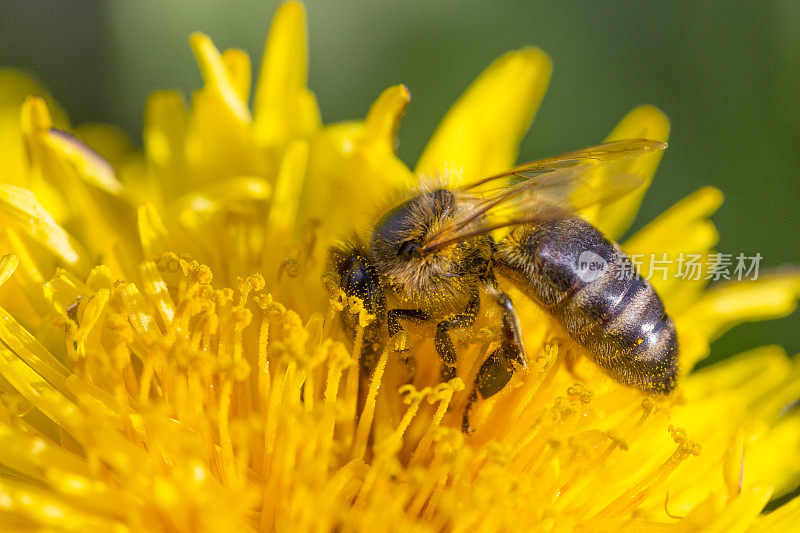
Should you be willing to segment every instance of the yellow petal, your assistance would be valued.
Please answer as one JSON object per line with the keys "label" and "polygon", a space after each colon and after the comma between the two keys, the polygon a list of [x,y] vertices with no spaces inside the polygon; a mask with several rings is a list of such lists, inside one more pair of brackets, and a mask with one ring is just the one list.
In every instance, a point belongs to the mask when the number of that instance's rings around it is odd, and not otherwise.
{"label": "yellow petal", "polygon": [[59,159],[50,157],[52,150],[47,147],[46,141],[48,133],[53,126],[53,122],[46,103],[42,98],[31,96],[26,98],[20,109],[19,123],[24,140],[27,158],[25,168],[24,186],[32,190],[38,199],[57,221],[61,222],[67,219],[70,213],[70,204],[79,203],[73,199],[78,195],[70,188],[65,185],[70,181],[65,175],[65,170]]}
{"label": "yellow petal", "polygon": [[144,147],[149,161],[158,165],[165,165],[171,159],[182,159],[182,148],[186,131],[186,125],[187,121],[185,103],[182,96],[177,91],[159,91],[150,95],[145,106],[144,127]]}
{"label": "yellow petal", "polygon": [[[791,271],[784,273],[761,274],[756,280],[746,279],[717,284],[707,291],[685,311],[676,317],[676,326],[694,339],[701,339],[706,345],[734,326],[743,322],[764,320],[786,316],[796,309],[800,293],[800,273]],[[707,350],[694,354],[682,360],[684,367],[690,368],[701,358],[707,354]]]}
{"label": "yellow petal", "polygon": [[54,123],[59,127],[66,127],[67,124],[66,117],[63,111],[45,90],[26,74],[7,68],[0,68],[0,109],[11,109],[14,113],[18,113],[19,107],[29,96],[34,95],[42,97],[53,111]]}
{"label": "yellow petal", "polygon": [[133,283],[125,283],[121,288],[122,298],[125,310],[132,325],[138,334],[142,336],[147,342],[154,342],[162,336],[160,331],[155,322],[155,318],[150,310],[147,300]]}
{"label": "yellow petal", "polygon": [[24,74],[10,69],[0,68],[0,111],[9,111],[15,114],[17,122],[19,122],[19,108],[27,99],[34,97],[43,100],[47,108],[51,110],[51,120],[48,127],[68,128],[68,123],[65,113],[45,90],[29,77]]}
{"label": "yellow petal", "polygon": [[3,154],[0,158],[0,174],[2,182],[20,186],[30,186],[30,180],[27,171],[28,167],[20,119],[20,107],[30,95],[40,95],[53,112],[54,122],[60,127],[67,127],[67,122],[63,112],[47,93],[32,80],[23,74],[12,70],[0,68],[0,150]]}
{"label": "yellow petal", "polygon": [[5,346],[0,346],[0,374],[23,396],[49,418],[65,428],[75,427],[75,422],[80,419],[73,402],[73,397],[63,391],[64,378],[51,369],[49,377],[58,383],[55,386],[47,379],[42,376],[9,348]]}
{"label": "yellow petal", "polygon": [[114,508],[110,506],[99,512],[95,509],[91,509],[92,505],[91,501],[77,503],[37,484],[26,483],[10,479],[0,479],[0,492],[8,502],[2,509],[5,513],[0,518],[0,525],[4,531],[32,531],[32,524],[37,524],[35,529],[43,531],[62,531],[68,533],[78,533],[88,531],[128,531],[117,519],[109,514],[114,512]]}
{"label": "yellow petal", "polygon": [[793,499],[777,509],[767,514],[763,514],[757,517],[752,527],[749,531],[753,533],[783,533],[796,529],[798,523],[800,523],[800,497],[794,497]]}
{"label": "yellow petal", "polygon": [[293,137],[306,137],[318,129],[321,120],[314,95],[307,89],[308,49],[305,10],[301,2],[287,1],[279,6],[274,16],[265,48],[254,99],[254,134],[259,144],[267,146],[284,144]]}
{"label": "yellow petal", "polygon": [[86,252],[81,245],[60,226],[56,223],[52,216],[40,205],[31,191],[9,185],[0,184],[0,212],[7,216],[13,224],[37,242],[42,245],[66,263],[79,271],[88,270],[89,260]]}
{"label": "yellow petal", "polygon": [[252,118],[246,102],[240,97],[237,87],[242,79],[233,79],[219,52],[208,37],[201,34],[194,34],[191,40],[205,83],[203,88],[195,92],[192,96],[185,146],[185,154],[187,165],[186,177],[194,183],[204,183],[237,175],[267,175],[271,170],[274,154],[258,149],[254,142],[252,130]]}
{"label": "yellow petal", "polygon": [[251,80],[251,68],[250,59],[245,51],[237,49],[226,49],[222,55],[222,61],[226,69],[229,78],[233,86],[242,102],[247,102],[249,99]]}
{"label": "yellow petal", "polygon": [[25,186],[29,184],[27,173],[27,160],[20,128],[19,113],[17,109],[12,110],[0,108],[0,144],[3,154],[0,160],[0,170],[3,182],[19,186]]}
{"label": "yellow petal", "polygon": [[47,268],[50,273],[56,268],[56,261],[49,253],[41,254],[36,254],[38,261],[34,259],[29,247],[13,229],[6,227],[0,234],[0,247],[11,252],[18,258],[18,263],[12,277],[5,282],[0,291],[0,301],[5,308],[22,323],[31,328],[36,327],[41,323],[41,317],[49,313],[51,309],[41,290],[41,286],[45,279],[41,272],[40,268]]}
{"label": "yellow petal", "polygon": [[32,369],[61,391],[65,392],[64,382],[70,371],[57,359],[35,338],[24,328],[4,309],[0,307],[0,340],[12,350]]}
{"label": "yellow petal", "polygon": [[[19,340],[13,344],[0,346],[0,374],[24,397],[50,419],[83,443],[92,442],[95,450],[117,468],[129,468],[138,462],[137,468],[142,468],[148,463],[146,455],[125,439],[115,428],[103,423],[109,419],[112,424],[118,424],[119,411],[110,395],[87,381],[77,379],[73,373],[64,379],[54,366],[46,363],[45,357],[28,361],[23,354],[38,352],[40,356],[47,351],[36,341],[30,342]],[[128,296],[123,293],[123,301]],[[23,351],[15,353],[18,349]],[[32,338],[28,333],[27,338]]]}
{"label": "yellow petal", "polygon": [[138,208],[138,226],[140,238],[145,257],[151,259],[158,254],[174,250],[169,234],[158,213],[150,203],[146,203]]}
{"label": "yellow petal", "polygon": [[[599,229],[612,238],[617,238],[629,227],[639,209],[642,199],[650,184],[663,154],[663,150],[654,150],[653,152],[626,163],[618,169],[622,172],[639,176],[644,181],[640,187],[615,201],[601,207],[597,216],[595,224]],[[657,108],[645,105],[639,107],[628,113],[605,140],[606,142],[618,140],[638,138],[660,141],[667,141],[669,135],[670,125],[666,115]]]}
{"label": "yellow petal", "polygon": [[770,487],[760,486],[756,486],[743,490],[741,494],[726,506],[724,510],[708,524],[702,530],[710,533],[742,533],[748,530],[749,526],[759,515],[769,500],[773,492]]}
{"label": "yellow petal", "polygon": [[308,142],[298,140],[291,144],[287,150],[275,185],[275,191],[267,220],[268,231],[283,234],[289,231],[294,225],[308,162]]}
{"label": "yellow petal", "polygon": [[115,126],[99,123],[86,123],[75,127],[73,131],[75,136],[79,139],[104,160],[111,164],[118,179],[122,180],[120,172],[125,170],[125,167],[140,158],[139,152],[125,132],[121,129]]}
{"label": "yellow petal", "polygon": [[[373,222],[374,208],[406,191],[416,184],[416,178],[395,154],[395,135],[401,118],[410,98],[408,91],[403,85],[386,88],[371,107],[364,122],[348,122],[327,126],[312,139],[308,175],[302,201],[302,217],[323,219],[326,223],[320,238],[329,239],[341,238],[342,234]],[[351,203],[343,203],[335,199],[344,197],[350,199]],[[351,206],[357,204],[366,208],[354,211]]]}
{"label": "yellow petal", "polygon": [[78,330],[76,336],[76,340],[78,344],[79,353],[86,354],[86,347],[87,339],[92,331],[102,318],[106,311],[110,296],[110,291],[107,289],[101,289],[89,298],[84,307]]}
{"label": "yellow petal", "polygon": [[0,445],[4,452],[1,460],[3,464],[32,477],[36,477],[44,481],[44,473],[55,465],[64,472],[68,471],[79,475],[86,476],[90,475],[90,471],[83,459],[79,455],[71,453],[59,446],[48,442],[43,439],[25,435],[14,428],[4,425],[0,425]]}
{"label": "yellow petal", "polygon": [[46,103],[43,98],[32,96],[27,98],[23,104],[21,115],[21,123],[23,131],[27,136],[33,136],[47,132],[53,127],[53,122]]}
{"label": "yellow petal", "polygon": [[[747,471],[744,472],[744,477],[772,485],[776,495],[782,495],[795,489],[800,481],[800,464],[785,454],[775,452],[779,450],[800,450],[800,421],[799,417],[784,416],[775,422],[766,433],[749,443],[746,449]],[[793,377],[797,380],[797,373]]]}
{"label": "yellow petal", "polygon": [[114,279],[111,271],[106,265],[99,265],[92,269],[86,281],[87,288],[91,291],[98,291],[104,289],[111,289]]}
{"label": "yellow petal", "polygon": [[[708,219],[721,205],[723,198],[721,192],[712,187],[704,187],[680,201],[631,237],[622,247],[635,261],[642,276],[649,279],[660,295],[668,304],[669,312],[677,312],[693,301],[707,283],[704,278],[707,272],[706,256],[718,240],[718,233],[713,223]],[[696,277],[687,265],[692,260],[702,267]],[[692,259],[692,256],[700,256],[702,260]]]}
{"label": "yellow petal", "polygon": [[[357,193],[367,205],[372,205],[377,200],[382,200],[388,195],[397,193],[415,185],[415,179],[409,170],[395,155],[397,140],[395,136],[401,119],[410,100],[410,94],[405,86],[397,85],[384,90],[368,111],[356,145],[351,157],[344,164],[344,179],[354,184],[358,189]],[[341,185],[335,185],[333,194],[341,194]]]}
{"label": "yellow petal", "polygon": [[512,166],[516,159],[519,143],[529,126],[545,93],[551,75],[551,61],[540,49],[527,48],[505,54],[493,62],[472,84],[448,112],[438,127],[419,160],[415,172],[421,175],[433,176],[453,172],[463,182],[502,171]]}
{"label": "yellow petal", "polygon": [[190,38],[190,43],[207,87],[211,88],[221,99],[233,115],[242,122],[250,123],[252,118],[245,102],[241,98],[236,85],[232,79],[220,53],[208,37],[200,33],[193,33]]}
{"label": "yellow petal", "polygon": [[157,308],[164,324],[169,325],[172,321],[176,312],[176,308],[167,286],[162,277],[155,263],[151,261],[147,261],[140,265],[140,271],[142,278],[144,291]]}
{"label": "yellow petal", "polygon": [[2,286],[12,275],[16,269],[19,263],[19,257],[14,254],[5,254],[0,261],[0,286]]}
{"label": "yellow petal", "polygon": [[734,498],[741,489],[741,485],[743,481],[743,472],[742,472],[744,460],[743,458],[745,446],[745,436],[743,431],[740,429],[734,432],[734,436],[724,454],[723,459],[723,475],[728,492],[728,498]]}
{"label": "yellow petal", "polygon": [[196,215],[207,215],[221,211],[227,206],[249,201],[264,203],[270,199],[272,192],[272,186],[262,178],[246,176],[237,176],[192,189],[191,193],[185,195],[178,199],[169,206],[170,213],[181,214],[188,210],[193,212],[192,220],[201,220]]}
{"label": "yellow petal", "polygon": [[168,200],[173,198],[184,191],[186,186],[185,147],[187,128],[187,115],[186,106],[182,95],[174,91],[160,91],[154,93],[148,98],[145,108],[143,131],[143,141],[146,158],[155,176],[154,180],[164,198]]}
{"label": "yellow petal", "polygon": [[396,144],[396,133],[403,115],[411,98],[409,91],[404,85],[397,85],[384,90],[371,107],[365,121],[365,136],[377,143],[381,143],[385,149],[394,152]]}
{"label": "yellow petal", "polygon": [[[747,351],[704,368],[688,376],[685,385],[688,398],[694,400],[703,397],[712,397],[729,392],[737,395],[737,403],[745,404],[751,400],[755,400],[777,386],[791,370],[792,365],[784,350],[776,346],[764,346]],[[703,413],[692,413],[702,422]]]}
{"label": "yellow petal", "polygon": [[109,193],[116,194],[122,192],[122,185],[117,179],[114,171],[109,163],[85,144],[73,136],[63,131],[55,129],[50,129],[46,136],[46,144],[53,149],[55,154],[62,157],[76,168],[78,174],[89,182]]}
{"label": "yellow petal", "polygon": [[658,250],[693,251],[699,249],[695,246],[687,247],[693,237],[696,222],[700,221],[705,222],[707,218],[717,210],[722,203],[724,197],[720,191],[712,187],[704,187],[680,201],[654,220],[633,236],[625,244],[626,248],[639,251]]}
{"label": "yellow petal", "polygon": [[[70,225],[76,236],[94,253],[108,245],[110,235],[120,234],[125,236],[130,226],[132,210],[122,196],[101,196],[91,189],[98,187],[108,192],[121,191],[121,184],[117,181],[112,168],[96,153],[70,135],[50,128],[51,120],[43,99],[32,97],[27,99],[22,109],[22,122],[29,153],[32,196],[53,221]],[[130,243],[123,239],[121,243],[125,245]]]}
{"label": "yellow petal", "polygon": [[8,245],[13,251],[18,258],[18,266],[20,269],[18,275],[23,275],[30,283],[31,287],[41,285],[45,279],[33,258],[30,252],[23,242],[20,236],[12,228],[5,228],[4,233],[4,238],[8,241]]}
{"label": "yellow petal", "polygon": [[68,308],[76,302],[78,298],[86,294],[87,290],[84,283],[74,275],[64,269],[59,268],[51,279],[43,285],[43,291],[47,299],[50,301],[53,308],[62,315],[67,314]]}

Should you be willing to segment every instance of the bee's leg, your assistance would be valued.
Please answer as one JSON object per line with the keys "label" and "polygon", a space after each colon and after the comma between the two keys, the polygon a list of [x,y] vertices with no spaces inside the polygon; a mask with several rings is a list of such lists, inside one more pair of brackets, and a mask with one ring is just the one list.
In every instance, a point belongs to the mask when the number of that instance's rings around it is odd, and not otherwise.
{"label": "bee's leg", "polygon": [[389,335],[393,336],[402,331],[404,331],[400,323],[400,319],[408,320],[414,322],[422,322],[430,319],[430,315],[422,310],[416,309],[392,309],[387,313]]}
{"label": "bee's leg", "polygon": [[487,289],[497,302],[501,309],[502,317],[500,347],[489,355],[480,368],[476,377],[473,389],[468,398],[464,411],[462,421],[462,431],[468,434],[472,432],[469,420],[469,416],[472,405],[477,399],[479,394],[483,399],[489,398],[504,388],[509,381],[518,366],[526,367],[525,354],[520,332],[519,321],[510,298],[491,284]]}
{"label": "bee's leg", "polygon": [[479,294],[476,292],[471,298],[464,312],[452,316],[448,319],[438,323],[435,339],[435,348],[442,361],[441,374],[442,381],[448,381],[456,376],[456,353],[451,339],[448,333],[450,329],[467,327],[473,324],[476,320],[479,308]]}
{"label": "bee's leg", "polygon": [[[422,322],[430,319],[429,315],[423,311],[415,309],[393,309],[387,312],[388,329],[390,337],[393,337],[399,333],[404,331],[400,323],[400,319],[409,320],[415,322]],[[416,375],[416,362],[413,357],[405,350],[401,356],[401,361],[408,374],[408,378],[409,382],[413,381]]]}
{"label": "bee's leg", "polygon": [[496,289],[490,291],[500,307],[502,315],[501,340],[501,349],[506,359],[514,362],[522,366],[526,366],[524,346],[522,342],[520,330],[519,320],[512,301],[508,295]]}
{"label": "bee's leg", "polygon": [[574,347],[567,345],[565,340],[562,340],[558,343],[559,353],[564,352],[564,363],[566,369],[572,377],[579,381],[585,382],[586,380],[581,376],[576,367],[580,359],[580,355]]}

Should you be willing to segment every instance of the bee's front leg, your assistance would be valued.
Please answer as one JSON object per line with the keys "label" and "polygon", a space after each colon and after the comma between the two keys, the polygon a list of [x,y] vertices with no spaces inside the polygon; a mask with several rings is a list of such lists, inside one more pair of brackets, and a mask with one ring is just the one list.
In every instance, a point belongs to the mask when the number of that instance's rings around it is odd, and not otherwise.
{"label": "bee's front leg", "polygon": [[511,300],[506,294],[498,290],[493,282],[488,288],[488,292],[493,296],[501,309],[502,319],[500,347],[489,355],[480,367],[472,390],[465,405],[462,421],[462,431],[467,434],[472,433],[469,416],[472,405],[477,399],[478,395],[485,399],[492,396],[504,388],[510,380],[517,367],[526,367],[524,348],[520,334],[519,321]]}
{"label": "bee's front leg", "polygon": [[[416,309],[391,309],[387,314],[388,330],[390,337],[394,337],[399,333],[404,332],[399,319],[403,319],[415,322],[423,322],[430,319],[430,315],[422,310]],[[401,355],[401,362],[407,371],[409,383],[413,381],[416,375],[416,362],[406,349]]]}
{"label": "bee's front leg", "polygon": [[477,318],[480,300],[477,291],[471,298],[464,312],[454,315],[449,318],[438,323],[435,338],[435,348],[442,361],[441,374],[441,380],[448,381],[456,376],[456,366],[457,356],[451,339],[448,333],[450,329],[467,327],[473,324]]}

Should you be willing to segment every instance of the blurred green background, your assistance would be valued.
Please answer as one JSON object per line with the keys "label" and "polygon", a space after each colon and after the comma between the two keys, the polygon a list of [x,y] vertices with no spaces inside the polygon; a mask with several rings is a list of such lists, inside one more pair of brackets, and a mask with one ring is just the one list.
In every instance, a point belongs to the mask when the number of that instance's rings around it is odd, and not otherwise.
{"label": "blurred green background", "polygon": [[[555,62],[552,83],[536,120],[521,148],[522,161],[600,142],[622,116],[638,104],[651,103],[663,109],[672,120],[671,142],[634,229],[705,183],[721,188],[728,200],[714,218],[722,234],[719,250],[726,253],[763,254],[762,268],[800,262],[800,185],[800,4],[796,1],[657,2],[405,1],[308,0],[311,82],[326,122],[362,117],[375,97],[388,85],[405,82],[414,97],[400,131],[400,156],[411,165],[449,105],[487,64],[505,51],[527,45],[542,47]],[[0,1],[0,65],[18,67],[35,75],[66,109],[74,123],[98,121],[120,125],[139,143],[145,95],[156,88],[180,88],[187,95],[201,83],[186,38],[195,29],[209,34],[219,48],[238,47],[247,50],[257,67],[275,2],[145,0],[133,1]],[[800,312],[791,317],[766,323],[741,325],[713,345],[714,359],[762,344],[779,343],[793,353],[800,351]]]}

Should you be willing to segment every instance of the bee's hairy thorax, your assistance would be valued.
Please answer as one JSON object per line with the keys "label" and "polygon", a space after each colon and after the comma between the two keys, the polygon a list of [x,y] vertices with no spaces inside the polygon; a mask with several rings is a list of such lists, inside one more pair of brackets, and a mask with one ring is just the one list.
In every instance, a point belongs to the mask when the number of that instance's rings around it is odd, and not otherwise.
{"label": "bee's hairy thorax", "polygon": [[369,246],[371,259],[394,295],[402,302],[411,302],[437,315],[443,310],[461,306],[475,293],[482,277],[489,268],[493,246],[492,238],[486,235],[457,243],[444,249],[425,255],[405,257],[397,253],[405,242],[423,243],[426,236],[439,231],[467,206],[458,200],[457,194],[443,188],[418,194],[387,213],[377,224],[371,236]]}

